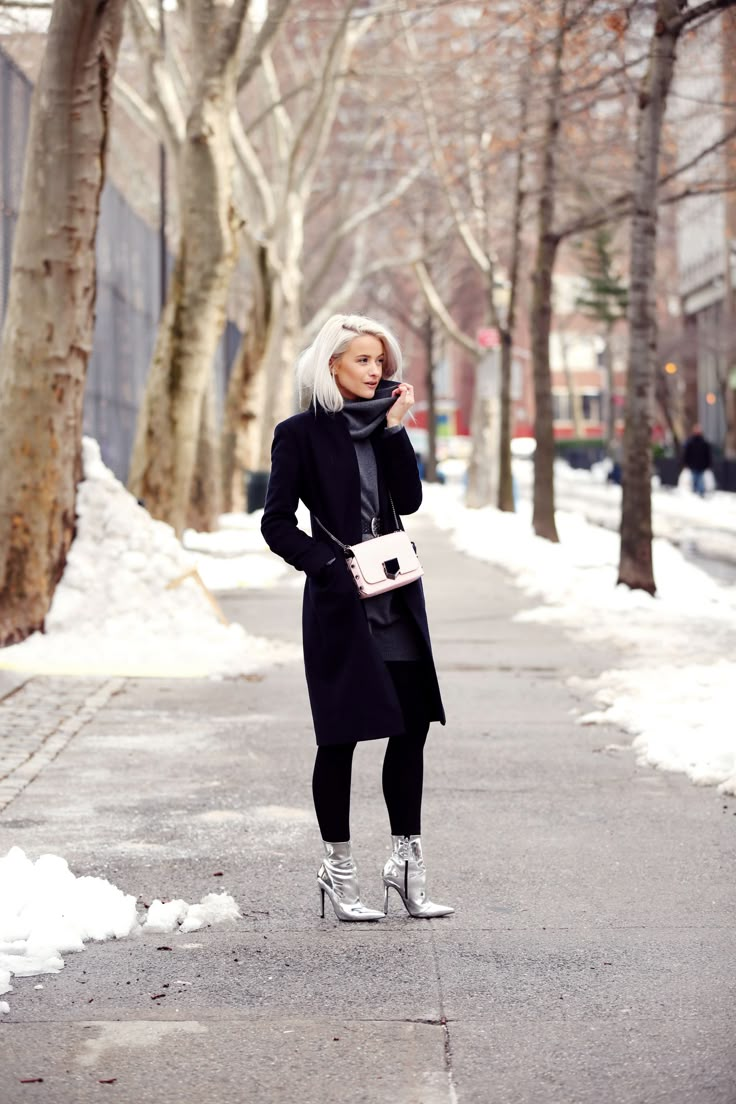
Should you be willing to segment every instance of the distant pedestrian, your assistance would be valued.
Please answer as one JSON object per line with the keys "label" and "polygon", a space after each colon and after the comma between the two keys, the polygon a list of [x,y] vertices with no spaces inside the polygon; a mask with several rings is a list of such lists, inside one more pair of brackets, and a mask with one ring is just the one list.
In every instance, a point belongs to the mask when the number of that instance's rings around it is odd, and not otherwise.
{"label": "distant pedestrian", "polygon": [[690,437],[686,440],[683,450],[683,467],[689,469],[691,473],[693,491],[701,497],[705,495],[705,471],[712,469],[712,449],[710,444],[704,436],[701,423],[694,423]]}
{"label": "distant pedestrian", "polygon": [[[413,387],[401,381],[401,351],[394,337],[378,322],[356,315],[336,315],[329,318],[297,364],[297,380],[307,409],[276,426],[270,477],[261,530],[270,548],[306,576],[302,620],[305,669],[317,744],[312,791],[325,854],[317,876],[323,914],[326,893],[340,921],[378,920],[386,914],[389,888],[397,892],[412,917],[439,917],[455,910],[428,900],[421,837],[424,745],[431,720],[446,720],[432,656],[421,579],[367,598],[361,596],[348,563],[352,547],[402,528],[398,515],[416,512],[423,496],[415,454],[402,423],[414,403]],[[351,762],[358,742],[388,737],[382,779],[392,838],[392,852],[383,869],[384,913],[367,907],[361,901],[350,831]],[[297,527],[296,512],[300,498],[311,512],[311,536]],[[395,579],[399,560],[383,563],[386,578]]]}

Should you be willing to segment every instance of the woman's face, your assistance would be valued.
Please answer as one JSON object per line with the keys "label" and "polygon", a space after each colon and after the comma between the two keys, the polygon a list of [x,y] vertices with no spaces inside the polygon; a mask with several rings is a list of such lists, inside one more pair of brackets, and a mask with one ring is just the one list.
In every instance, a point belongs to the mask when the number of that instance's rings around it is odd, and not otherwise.
{"label": "woman's face", "polygon": [[382,342],[373,335],[360,335],[355,338],[341,356],[333,361],[331,368],[338,388],[344,400],[373,398],[377,386],[382,377],[385,361],[385,355]]}

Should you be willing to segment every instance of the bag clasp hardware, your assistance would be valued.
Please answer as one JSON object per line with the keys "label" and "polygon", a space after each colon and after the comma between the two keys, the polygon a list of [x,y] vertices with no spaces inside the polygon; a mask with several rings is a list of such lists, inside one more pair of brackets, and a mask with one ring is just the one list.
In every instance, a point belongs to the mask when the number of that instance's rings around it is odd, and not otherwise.
{"label": "bag clasp hardware", "polygon": [[382,563],[383,570],[386,577],[393,580],[400,574],[400,565],[397,558],[394,557]]}

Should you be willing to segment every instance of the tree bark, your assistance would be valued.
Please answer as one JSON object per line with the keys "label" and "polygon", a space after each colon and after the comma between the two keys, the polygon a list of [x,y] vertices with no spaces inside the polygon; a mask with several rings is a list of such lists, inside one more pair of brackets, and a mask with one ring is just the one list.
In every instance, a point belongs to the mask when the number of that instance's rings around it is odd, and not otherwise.
{"label": "tree bark", "polygon": [[427,452],[425,460],[425,480],[430,483],[438,482],[437,461],[437,420],[435,374],[435,360],[434,355],[435,347],[433,317],[428,310],[423,329],[426,364],[427,426]]}
{"label": "tree bark", "polygon": [[552,277],[558,242],[554,235],[546,230],[539,238],[533,281],[533,291],[531,311],[531,346],[535,402],[535,432],[536,446],[534,464],[533,526],[536,534],[554,542],[558,541],[555,519],[554,480],[554,438],[549,347],[551,320]]}
{"label": "tree bark", "polygon": [[43,60],[33,96],[20,212],[15,236],[7,308],[0,349],[0,434],[2,445],[0,487],[0,645],[19,641],[42,627],[74,535],[76,486],[81,476],[81,442],[84,386],[94,327],[96,281],[95,240],[110,121],[111,87],[122,30],[122,0],[102,0],[94,5],[74,0],[55,0]]}
{"label": "tree bark", "polygon": [[551,319],[552,279],[559,239],[553,230],[562,85],[562,60],[564,48],[567,7],[567,0],[558,0],[558,26],[552,70],[550,75],[544,136],[541,157],[541,176],[539,188],[538,227],[537,248],[533,274],[533,291],[530,318],[535,405],[535,431],[536,445],[534,471],[533,524],[536,535],[558,542],[555,519],[554,482],[554,439],[549,350]]}
{"label": "tree bark", "polygon": [[[178,185],[181,208],[181,237],[166,306],[161,321],[145,396],[139,413],[129,481],[130,489],[154,516],[169,523],[180,534],[186,522],[192,493],[204,396],[217,347],[225,323],[228,285],[237,260],[237,233],[239,226],[233,200],[233,155],[230,131],[230,115],[235,103],[238,58],[236,40],[240,32],[235,11],[225,13],[230,22],[220,27],[212,13],[219,9],[207,0],[190,0],[191,39],[197,76],[184,142],[179,156]],[[241,23],[248,4],[239,4]]]}
{"label": "tree bark", "polygon": [[655,594],[652,557],[651,482],[651,441],[657,337],[654,293],[657,229],[657,182],[662,126],[668,93],[674,72],[677,32],[668,28],[668,21],[676,19],[679,11],[679,0],[658,0],[648,66],[640,89],[633,190],[634,212],[631,223],[630,256],[629,342],[625,423],[623,450],[621,538],[618,582]]}
{"label": "tree bark", "polygon": [[264,471],[270,468],[271,446],[276,425],[295,412],[297,404],[295,389],[294,366],[298,350],[298,343],[301,330],[301,311],[302,273],[301,266],[302,236],[291,226],[290,244],[294,249],[292,263],[285,264],[274,298],[274,311],[265,354],[263,360],[265,398],[260,425],[260,446],[257,459],[258,469]]}
{"label": "tree bark", "polygon": [[605,447],[606,455],[609,459],[613,459],[616,445],[615,438],[615,423],[616,409],[614,391],[615,381],[613,360],[612,337],[612,326],[610,322],[606,328],[605,343],[603,351],[604,367],[606,379],[607,398],[605,416]]}
{"label": "tree bark", "polygon": [[493,460],[498,454],[499,425],[500,419],[498,350],[490,349],[478,362],[477,366],[470,428],[473,445],[468,466],[466,498],[466,504],[469,508],[478,509],[491,505],[498,499],[498,469]]}
{"label": "tree bark", "polygon": [[511,384],[513,341],[512,332],[505,327],[501,333],[501,369],[500,392],[499,463],[498,509],[507,512],[515,512],[513,489],[511,446]]}
{"label": "tree bark", "polygon": [[260,448],[260,420],[264,399],[262,389],[265,382],[264,359],[273,320],[273,301],[274,281],[268,264],[266,247],[258,245],[255,250],[251,268],[253,297],[245,329],[229,381],[223,420],[222,448],[224,507],[227,511],[243,511],[246,507],[245,474],[256,469]]}
{"label": "tree bark", "polygon": [[217,423],[217,408],[214,377],[211,373],[201,405],[199,433],[194,473],[191,486],[187,526],[200,532],[213,531],[217,526],[219,516],[222,511],[222,469],[219,437]]}
{"label": "tree bark", "polygon": [[514,184],[514,195],[512,221],[511,259],[509,269],[509,297],[504,325],[499,327],[501,343],[499,462],[498,509],[507,512],[515,512],[513,485],[511,442],[513,429],[511,414],[511,392],[513,347],[522,246],[522,225],[525,200],[524,181],[528,134],[528,82],[531,66],[528,58],[524,70],[525,76],[520,107],[520,122]]}
{"label": "tree bark", "polygon": [[581,440],[583,436],[583,422],[580,396],[576,390],[573,372],[569,364],[567,338],[565,333],[560,327],[558,331],[563,369],[568,395],[571,419],[573,426],[573,435],[576,440]]}

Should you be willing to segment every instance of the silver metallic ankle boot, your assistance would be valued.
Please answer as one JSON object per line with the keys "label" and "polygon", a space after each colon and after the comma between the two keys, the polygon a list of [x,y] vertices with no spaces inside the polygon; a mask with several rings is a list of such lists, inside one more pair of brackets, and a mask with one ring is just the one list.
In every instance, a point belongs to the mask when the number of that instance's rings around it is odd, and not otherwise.
{"label": "silver metallic ankle boot", "polygon": [[436,918],[451,914],[455,911],[452,907],[435,903],[428,899],[426,893],[426,870],[422,854],[421,837],[417,835],[410,836],[392,836],[392,852],[383,869],[384,899],[384,912],[388,913],[388,896],[390,888],[396,889],[408,913],[414,918]]}
{"label": "silver metallic ankle boot", "polygon": [[323,841],[325,856],[318,873],[317,878],[321,899],[321,917],[325,916],[325,893],[329,898],[339,921],[369,921],[383,919],[386,913],[368,908],[361,902],[357,874],[357,867],[352,855],[351,841],[333,842]]}

